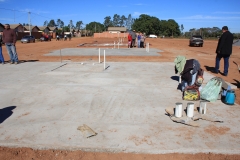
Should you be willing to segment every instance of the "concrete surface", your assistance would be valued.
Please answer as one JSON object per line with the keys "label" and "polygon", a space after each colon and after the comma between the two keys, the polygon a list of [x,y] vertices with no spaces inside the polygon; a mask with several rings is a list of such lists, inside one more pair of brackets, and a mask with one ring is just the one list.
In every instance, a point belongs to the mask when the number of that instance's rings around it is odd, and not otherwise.
{"label": "concrete surface", "polygon": [[[121,48],[119,49],[115,48],[115,49],[111,47],[112,48],[101,48],[100,51],[101,55],[103,55],[105,49],[105,53],[107,57],[108,55],[112,56],[114,55],[123,56],[132,56],[136,55],[139,56],[160,56],[162,55],[158,53],[163,51],[153,48],[149,48],[149,52],[146,52],[146,48]],[[60,51],[62,55],[63,56],[84,56],[93,55],[98,56],[99,54],[99,48],[66,48],[61,50],[55,50],[48,54],[45,54],[45,56],[60,56]]]}
{"label": "concrete surface", "polygon": [[[82,65],[81,63],[31,62],[22,63],[18,65],[13,65],[7,64],[0,67],[1,76],[0,83],[0,117],[2,123],[0,123],[0,142],[1,146],[15,147],[31,147],[35,149],[60,149],[94,151],[127,152],[146,153],[210,153],[208,152],[228,154],[240,154],[240,129],[239,125],[240,119],[240,106],[237,104],[230,106],[224,104],[220,101],[207,104],[207,113],[222,118],[225,123],[216,123],[200,120],[200,127],[196,128],[172,122],[169,117],[165,115],[165,108],[169,106],[175,106],[175,102],[182,102],[185,108],[188,102],[181,99],[182,93],[176,89],[178,84],[177,77],[174,73],[174,63],[134,62],[117,62],[106,63],[110,66],[107,70],[103,70],[103,64],[92,61],[87,61]],[[85,123],[99,134],[90,138],[84,138],[83,135],[77,128]],[[206,82],[214,76],[205,71],[204,77]],[[199,101],[194,101],[195,107],[199,107]]]}

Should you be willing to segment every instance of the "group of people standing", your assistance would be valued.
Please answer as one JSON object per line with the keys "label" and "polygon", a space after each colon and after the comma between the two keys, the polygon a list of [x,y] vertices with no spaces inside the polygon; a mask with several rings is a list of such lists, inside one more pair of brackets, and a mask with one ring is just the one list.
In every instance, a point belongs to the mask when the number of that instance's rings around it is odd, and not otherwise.
{"label": "group of people standing", "polygon": [[5,24],[5,28],[2,33],[1,31],[0,34],[0,63],[2,64],[6,63],[4,62],[4,58],[2,52],[2,43],[4,43],[6,47],[8,54],[10,58],[10,64],[18,64],[18,56],[16,50],[16,46],[15,46],[17,38],[17,36],[15,30],[11,29],[9,24]]}
{"label": "group of people standing", "polygon": [[128,48],[131,48],[136,47],[136,43],[137,43],[137,47],[140,48],[144,48],[144,46],[145,38],[146,38],[144,34],[140,32],[136,33],[134,29],[132,32],[129,32],[128,37]]}

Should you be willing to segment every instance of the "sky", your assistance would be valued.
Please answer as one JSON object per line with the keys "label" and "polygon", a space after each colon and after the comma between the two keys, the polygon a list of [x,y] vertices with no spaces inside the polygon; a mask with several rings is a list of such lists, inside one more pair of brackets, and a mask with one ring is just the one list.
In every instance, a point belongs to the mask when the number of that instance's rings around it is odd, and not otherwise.
{"label": "sky", "polygon": [[133,18],[139,18],[139,15],[144,14],[158,18],[161,20],[175,19],[179,26],[183,25],[184,29],[184,32],[188,31],[193,28],[219,27],[220,29],[224,26],[228,26],[230,32],[235,33],[240,33],[240,0],[197,0],[193,1],[189,0],[121,0],[84,0],[86,1],[78,0],[51,0],[53,1],[45,0],[27,0],[23,1],[19,0],[0,0],[0,23],[4,24],[9,23],[9,24],[28,23],[30,18],[32,26],[43,26],[45,20],[49,22],[52,18],[56,21],[60,18],[64,23],[64,25],[68,25],[71,19],[75,26],[77,21],[82,21],[84,25],[85,25],[91,22],[96,22],[103,23],[106,16],[111,16],[112,19],[115,14],[128,16],[130,13]]}

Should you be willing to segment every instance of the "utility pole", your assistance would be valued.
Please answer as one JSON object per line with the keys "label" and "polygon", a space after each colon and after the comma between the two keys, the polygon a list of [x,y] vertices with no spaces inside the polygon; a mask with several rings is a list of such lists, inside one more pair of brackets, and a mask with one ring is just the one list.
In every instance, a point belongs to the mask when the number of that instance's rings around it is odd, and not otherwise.
{"label": "utility pole", "polygon": [[71,36],[71,19],[70,21],[69,27],[70,33]]}
{"label": "utility pole", "polygon": [[14,23],[15,21],[15,10],[13,8],[14,14]]}
{"label": "utility pole", "polygon": [[30,13],[32,12],[28,12],[29,16],[29,31],[31,37],[31,24]]}

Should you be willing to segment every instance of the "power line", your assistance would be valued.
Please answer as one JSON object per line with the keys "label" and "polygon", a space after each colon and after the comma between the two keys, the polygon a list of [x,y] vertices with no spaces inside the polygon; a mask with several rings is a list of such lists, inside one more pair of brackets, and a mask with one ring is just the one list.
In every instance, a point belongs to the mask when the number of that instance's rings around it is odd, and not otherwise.
{"label": "power line", "polygon": [[[32,14],[36,15],[40,17],[47,18],[49,20],[54,20],[54,18],[52,18],[45,16],[40,15],[40,14],[28,11],[14,10],[16,9],[2,8],[0,6],[0,9],[5,10],[13,11],[14,13],[17,12],[23,12],[29,14],[29,12]],[[14,17],[14,21],[15,23],[15,18],[18,18],[22,16],[15,17],[15,14]],[[62,21],[68,21],[66,19],[62,19]]]}

